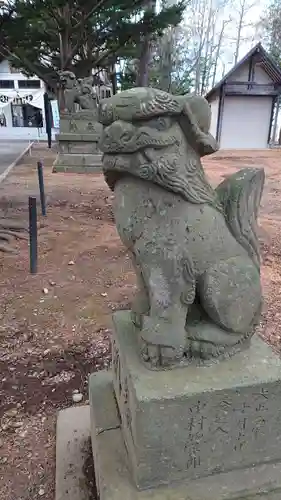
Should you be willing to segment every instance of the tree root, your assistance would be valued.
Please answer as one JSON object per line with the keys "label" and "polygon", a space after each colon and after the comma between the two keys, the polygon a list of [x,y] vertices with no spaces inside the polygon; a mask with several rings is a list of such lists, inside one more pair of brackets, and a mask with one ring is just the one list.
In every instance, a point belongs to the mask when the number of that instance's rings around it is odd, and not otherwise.
{"label": "tree root", "polygon": [[18,252],[17,250],[12,247],[13,246],[2,244],[0,241],[0,252],[5,253],[10,253],[17,254]]}
{"label": "tree root", "polygon": [[6,229],[18,231],[27,231],[27,226],[25,223],[19,222],[13,219],[10,219],[0,218],[0,228],[2,229]]}
{"label": "tree root", "polygon": [[3,234],[7,235],[12,236],[17,239],[19,239],[28,240],[28,236],[27,234],[23,234],[19,232],[10,230],[5,230],[5,232],[1,231],[1,228],[0,231],[0,240]]}
{"label": "tree root", "polygon": [[17,253],[17,251],[13,248],[12,244],[14,239],[20,239],[27,240],[29,235],[23,233],[27,233],[27,228],[26,224],[17,221],[13,219],[0,218],[0,252],[11,253]]}
{"label": "tree root", "polygon": [[9,244],[12,240],[12,237],[8,234],[5,232],[0,232],[0,240],[5,240],[9,242]]}

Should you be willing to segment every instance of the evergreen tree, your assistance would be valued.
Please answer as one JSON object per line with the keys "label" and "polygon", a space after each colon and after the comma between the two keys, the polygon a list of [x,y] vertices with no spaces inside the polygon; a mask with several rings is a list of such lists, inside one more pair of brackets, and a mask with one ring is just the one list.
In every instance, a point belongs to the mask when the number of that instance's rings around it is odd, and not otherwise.
{"label": "evergreen tree", "polygon": [[281,0],[273,0],[269,4],[264,17],[261,24],[263,29],[263,36],[267,44],[269,52],[278,64],[281,64]]}
{"label": "evergreen tree", "polygon": [[[171,93],[177,95],[185,94],[191,91],[194,84],[194,80],[192,66],[192,61],[190,60],[189,41],[184,30],[180,27],[166,29],[160,37],[154,39],[151,49],[152,54],[148,72],[149,76],[149,85]],[[137,81],[138,64],[137,57],[137,51],[131,51],[127,56],[120,68],[118,76],[118,81],[122,90],[135,86]]]}
{"label": "evergreen tree", "polygon": [[94,67],[98,70],[112,68],[121,59],[127,56],[129,51],[139,46],[142,39],[147,33],[153,36],[159,36],[167,26],[177,24],[180,20],[185,7],[182,1],[173,7],[163,9],[157,13],[145,10],[145,0],[11,0],[1,6],[0,19],[0,52],[1,56],[10,60],[13,65],[21,69],[29,75],[35,74],[45,82],[49,88],[55,90],[58,80],[58,70],[71,70],[79,77],[88,76]]}

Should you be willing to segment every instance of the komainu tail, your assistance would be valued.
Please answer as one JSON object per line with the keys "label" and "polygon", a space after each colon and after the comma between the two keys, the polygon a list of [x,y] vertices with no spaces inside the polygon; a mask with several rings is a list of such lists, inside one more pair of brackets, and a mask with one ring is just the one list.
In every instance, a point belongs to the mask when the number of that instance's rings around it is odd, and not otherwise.
{"label": "komainu tail", "polygon": [[228,177],[215,189],[223,209],[226,222],[231,232],[235,238],[247,252],[250,257],[259,270],[260,264],[259,245],[257,231],[257,217],[264,186],[265,176],[264,169],[252,168],[248,167],[243,169]]}

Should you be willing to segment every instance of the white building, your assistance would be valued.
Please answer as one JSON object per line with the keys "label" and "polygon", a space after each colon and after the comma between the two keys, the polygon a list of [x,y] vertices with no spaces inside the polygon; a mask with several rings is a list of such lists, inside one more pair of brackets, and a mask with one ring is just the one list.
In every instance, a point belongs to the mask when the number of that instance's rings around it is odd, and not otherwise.
{"label": "white building", "polygon": [[219,143],[221,149],[263,149],[275,143],[277,139],[278,111],[280,106],[281,82],[281,69],[272,59],[259,42],[255,47],[248,52],[245,57],[234,66],[225,76],[206,96],[211,108],[212,114],[211,127],[210,131]]}
{"label": "white building", "polygon": [[37,77],[28,77],[19,71],[11,67],[10,63],[6,60],[2,60],[0,66],[0,138],[15,139],[28,139],[32,140],[38,138],[38,123],[41,117],[43,124],[42,133],[45,137],[45,123],[44,100],[45,84]]}

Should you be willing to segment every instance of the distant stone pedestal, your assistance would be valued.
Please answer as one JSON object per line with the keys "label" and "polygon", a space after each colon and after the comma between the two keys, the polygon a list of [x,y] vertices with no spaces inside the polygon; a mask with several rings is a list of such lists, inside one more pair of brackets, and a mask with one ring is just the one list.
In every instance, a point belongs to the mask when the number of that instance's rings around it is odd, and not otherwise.
{"label": "distant stone pedestal", "polygon": [[103,372],[90,376],[91,430],[96,479],[101,500],[117,499],[216,500],[244,499],[275,500],[281,496],[281,360],[260,338],[254,337],[250,348],[225,361],[207,366],[190,366],[167,371],[150,371],[142,364],[137,353],[137,331],[131,322],[129,312],[121,311],[114,315],[114,330],[112,343],[113,375]]}
{"label": "distant stone pedestal", "polygon": [[101,124],[96,121],[97,119],[96,115],[90,111],[81,111],[74,114],[62,114],[60,121],[60,132],[56,137],[58,144],[58,154],[53,167],[53,172],[93,173],[101,170],[102,165],[101,160],[101,154],[98,148],[98,144],[100,139],[103,128]]}

